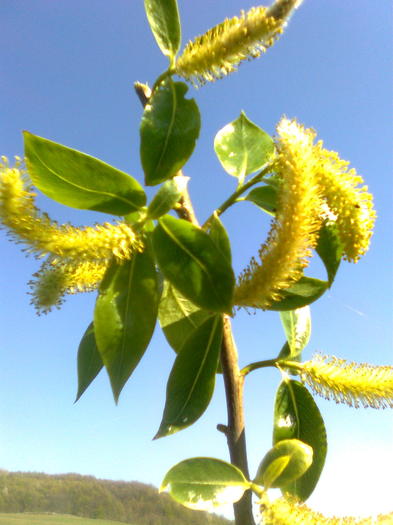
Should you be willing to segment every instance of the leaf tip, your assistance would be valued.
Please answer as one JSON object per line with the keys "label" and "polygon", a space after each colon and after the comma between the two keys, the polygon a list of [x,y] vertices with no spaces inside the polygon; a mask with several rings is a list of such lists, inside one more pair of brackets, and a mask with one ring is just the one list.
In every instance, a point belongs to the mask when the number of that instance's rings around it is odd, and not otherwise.
{"label": "leaf tip", "polygon": [[78,390],[78,392],[75,399],[73,404],[75,405],[79,400],[83,392],[79,392]]}
{"label": "leaf tip", "polygon": [[177,432],[182,429],[173,425],[162,422],[156,434],[153,438],[153,440],[155,440],[168,436]]}

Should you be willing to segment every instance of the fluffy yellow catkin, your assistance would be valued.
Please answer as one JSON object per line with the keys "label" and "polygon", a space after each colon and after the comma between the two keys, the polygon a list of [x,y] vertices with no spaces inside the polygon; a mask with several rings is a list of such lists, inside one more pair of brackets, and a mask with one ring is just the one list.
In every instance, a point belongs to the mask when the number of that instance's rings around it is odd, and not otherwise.
{"label": "fluffy yellow catkin", "polygon": [[281,180],[277,210],[267,241],[259,251],[259,261],[252,259],[249,265],[240,276],[236,287],[234,304],[240,306],[266,308],[273,302],[281,298],[281,291],[287,288],[301,277],[304,268],[308,263],[308,258],[311,254],[311,249],[316,246],[318,232],[321,222],[321,201],[315,178],[315,161],[313,155],[313,142],[314,134],[300,126],[297,122],[283,118],[277,127],[278,137],[277,145],[278,153],[275,168]]}
{"label": "fluffy yellow catkin", "polygon": [[29,283],[31,290],[30,294],[32,297],[31,302],[35,307],[38,313],[48,313],[54,306],[59,308],[63,302],[63,296],[66,294],[73,294],[81,292],[88,292],[97,289],[101,281],[108,266],[108,262],[94,262],[88,261],[64,263],[58,263],[51,261],[46,261],[38,272],[33,275],[36,279]]}
{"label": "fluffy yellow catkin", "polygon": [[109,260],[114,256],[120,260],[130,258],[134,252],[142,249],[142,244],[131,228],[126,223],[119,223],[115,225],[107,223],[93,227],[77,228],[68,224],[59,225],[45,214],[40,213],[34,203],[34,197],[27,174],[22,167],[22,162],[18,158],[14,167],[10,167],[7,159],[3,156],[0,165],[0,222],[6,227],[13,238],[18,242],[25,243],[30,251],[41,257],[48,254],[61,258],[90,261],[96,261]]}
{"label": "fluffy yellow catkin", "polygon": [[358,175],[354,169],[348,169],[349,162],[342,160],[336,152],[324,149],[321,140],[314,147],[315,156],[318,160],[317,175],[318,183],[329,208],[336,217],[335,222],[340,240],[342,244],[344,258],[351,262],[357,262],[359,258],[367,252],[372,234],[376,216],[373,206],[373,200],[372,195],[368,193],[368,187],[364,186],[362,177]]}
{"label": "fluffy yellow catkin", "polygon": [[356,525],[393,525],[393,513],[364,518],[348,517],[328,517],[311,509],[306,505],[295,498],[289,497],[285,498],[283,497],[270,501],[265,494],[261,500],[261,512],[262,518],[261,525]]}
{"label": "fluffy yellow catkin", "polygon": [[228,19],[211,29],[188,44],[177,61],[175,69],[177,74],[197,85],[201,85],[207,81],[214,81],[236,70],[241,61],[257,57],[273,44],[282,32],[287,20],[291,13],[301,2],[297,0],[277,0],[270,8],[262,7],[253,7],[247,12],[242,12],[239,17]]}
{"label": "fluffy yellow catkin", "polygon": [[351,362],[331,356],[325,356],[317,354],[311,360],[299,365],[299,371],[302,381],[306,384],[317,394],[329,400],[331,399],[339,403],[343,403],[357,408],[361,405],[377,409],[389,407],[393,409],[393,366],[376,366],[365,363],[357,363]]}

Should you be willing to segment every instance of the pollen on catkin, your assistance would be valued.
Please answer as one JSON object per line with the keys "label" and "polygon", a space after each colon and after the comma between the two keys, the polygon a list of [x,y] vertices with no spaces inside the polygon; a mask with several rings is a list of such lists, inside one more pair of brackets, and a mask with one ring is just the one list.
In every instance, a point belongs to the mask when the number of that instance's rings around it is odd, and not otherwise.
{"label": "pollen on catkin", "polygon": [[239,17],[228,19],[209,30],[204,34],[198,37],[193,41],[188,43],[183,52],[176,62],[175,70],[178,75],[192,82],[196,85],[201,85],[208,81],[214,81],[236,70],[241,61],[258,57],[272,45],[282,32],[291,11],[299,5],[299,0],[279,0],[269,8],[261,7],[254,7],[246,12],[242,11]]}
{"label": "pollen on catkin", "polygon": [[376,366],[365,363],[357,363],[351,362],[331,356],[330,357],[317,354],[311,360],[301,364],[300,373],[301,380],[310,387],[312,391],[328,400],[333,400],[337,403],[343,403],[357,408],[361,405],[377,409],[389,407],[393,409],[393,366]]}
{"label": "pollen on catkin", "polygon": [[336,216],[335,222],[339,237],[343,247],[343,257],[351,262],[357,262],[368,250],[376,217],[373,207],[373,197],[368,191],[361,176],[356,173],[355,169],[348,169],[349,162],[342,160],[336,152],[324,149],[322,141],[319,141],[314,147],[315,156],[318,160],[317,175],[319,185],[324,198],[329,208]]}
{"label": "pollen on catkin", "polygon": [[127,223],[112,224],[106,223],[92,227],[78,228],[68,224],[60,225],[50,219],[47,214],[39,212],[35,205],[34,200],[35,195],[32,191],[30,182],[20,160],[11,168],[5,156],[0,164],[0,223],[7,228],[13,239],[28,246],[27,251],[32,252],[41,257],[49,254],[64,259],[95,261],[110,260],[113,256],[120,260],[130,258],[134,252],[142,250],[142,242]]}
{"label": "pollen on catkin", "polygon": [[271,501],[266,494],[261,497],[260,506],[262,519],[261,524],[278,525],[388,525],[393,523],[393,513],[373,517],[361,518],[346,516],[348,517],[328,517],[319,512],[313,510],[304,503],[293,497],[281,497]]}
{"label": "pollen on catkin", "polygon": [[313,132],[306,130],[296,122],[283,118],[277,128],[278,135],[277,146],[278,153],[275,163],[275,170],[281,181],[277,211],[267,241],[259,250],[259,261],[253,258],[246,269],[240,274],[235,292],[234,304],[240,306],[265,308],[282,297],[281,292],[289,287],[301,277],[311,255],[311,250],[316,246],[318,232],[321,224],[321,200],[315,178],[315,163],[313,155]]}
{"label": "pollen on catkin", "polygon": [[108,266],[108,262],[95,262],[87,261],[63,263],[65,262],[56,262],[50,259],[45,261],[38,272],[33,275],[35,279],[29,282],[31,290],[30,294],[32,297],[31,302],[35,307],[38,313],[47,313],[54,307],[59,308],[63,302],[64,295],[82,292],[88,292],[96,290],[100,283]]}

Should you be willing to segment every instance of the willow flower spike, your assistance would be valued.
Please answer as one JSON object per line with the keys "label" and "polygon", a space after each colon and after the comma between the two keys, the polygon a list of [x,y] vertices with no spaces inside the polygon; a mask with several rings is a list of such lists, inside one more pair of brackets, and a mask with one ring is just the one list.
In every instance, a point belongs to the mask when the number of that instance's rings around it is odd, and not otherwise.
{"label": "willow flower spike", "polygon": [[361,405],[377,409],[389,407],[393,409],[393,366],[376,366],[368,364],[360,364],[337,358],[333,356],[329,357],[317,354],[309,361],[299,364],[299,371],[302,381],[310,387],[314,392],[328,400],[332,399],[338,403],[343,403],[357,408]]}
{"label": "willow flower spike", "polygon": [[48,259],[43,264],[38,272],[33,275],[36,279],[29,282],[32,291],[29,293],[32,297],[31,302],[35,307],[38,314],[43,313],[47,313],[54,307],[58,308],[64,303],[63,296],[67,294],[73,294],[83,292],[89,292],[97,289],[101,281],[108,266],[108,262],[94,262],[88,261],[64,263],[57,263]]}
{"label": "willow flower spike", "polygon": [[362,177],[358,175],[354,169],[348,169],[349,162],[342,160],[336,152],[324,149],[321,140],[314,147],[314,153],[318,162],[317,173],[318,183],[328,206],[335,216],[335,222],[340,240],[342,244],[344,258],[351,262],[357,262],[359,258],[367,252],[372,234],[376,216],[373,206],[373,197],[368,192],[368,187],[364,186]]}
{"label": "willow flower spike", "polygon": [[282,32],[292,11],[299,6],[302,0],[277,0],[271,7],[253,7],[247,12],[242,11],[239,17],[228,19],[187,44],[182,54],[177,61],[175,68],[177,74],[197,85],[201,85],[208,81],[213,81],[235,71],[241,61],[257,57],[273,44]]}
{"label": "willow flower spike", "polygon": [[350,517],[328,517],[311,509],[306,505],[293,497],[281,497],[271,501],[265,493],[262,497],[260,502],[263,519],[262,523],[278,525],[388,525],[393,523],[393,513],[385,515],[379,515],[375,517],[362,518]]}
{"label": "willow flower spike", "polygon": [[14,167],[10,167],[7,159],[3,156],[0,165],[0,222],[7,228],[14,239],[29,246],[28,251],[34,252],[41,257],[48,254],[67,260],[108,261],[114,256],[120,260],[130,258],[134,252],[142,250],[142,244],[132,229],[125,222],[114,225],[107,223],[93,227],[77,228],[67,224],[59,225],[45,214],[40,213],[34,202],[34,196],[28,176],[22,165],[22,161],[18,158]]}
{"label": "willow flower spike", "polygon": [[321,224],[321,201],[315,178],[315,164],[313,154],[313,136],[294,121],[282,119],[277,128],[278,135],[277,146],[278,154],[275,164],[275,169],[281,180],[277,210],[267,241],[259,251],[259,263],[253,258],[248,266],[240,275],[235,293],[234,305],[267,308],[272,302],[281,299],[281,291],[289,287],[300,278],[311,254],[311,249],[316,246],[318,232]]}

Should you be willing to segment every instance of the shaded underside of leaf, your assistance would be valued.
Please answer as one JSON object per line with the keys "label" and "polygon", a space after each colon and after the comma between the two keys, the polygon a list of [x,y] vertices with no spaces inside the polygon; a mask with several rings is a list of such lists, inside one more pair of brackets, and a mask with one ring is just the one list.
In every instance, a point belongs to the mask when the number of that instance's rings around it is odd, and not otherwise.
{"label": "shaded underside of leaf", "polygon": [[78,389],[75,402],[79,400],[82,395],[101,370],[103,367],[102,359],[96,345],[93,323],[90,323],[81,340],[78,350],[77,362],[78,376]]}
{"label": "shaded underside of leaf", "polygon": [[319,232],[318,245],[317,243],[316,251],[324,264],[328,275],[328,282],[331,287],[340,264],[343,252],[343,247],[340,241],[335,224],[331,224],[325,223],[322,227]]}
{"label": "shaded underside of leaf", "polygon": [[277,208],[277,187],[270,185],[266,185],[255,188],[249,192],[245,199],[253,203],[266,212],[271,215],[275,215]]}

